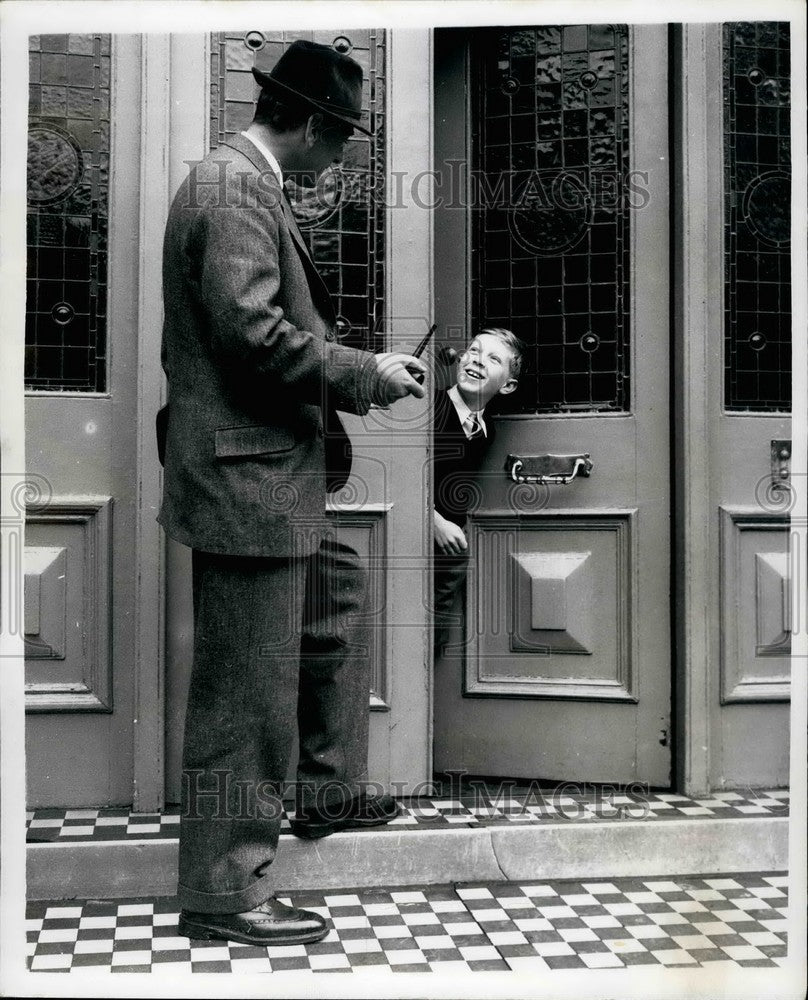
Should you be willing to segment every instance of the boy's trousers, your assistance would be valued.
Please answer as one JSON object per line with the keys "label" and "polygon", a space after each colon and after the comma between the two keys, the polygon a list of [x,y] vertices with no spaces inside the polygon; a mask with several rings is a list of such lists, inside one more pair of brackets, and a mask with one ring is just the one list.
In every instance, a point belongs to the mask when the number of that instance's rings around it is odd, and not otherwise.
{"label": "boy's trousers", "polygon": [[366,575],[356,552],[347,546],[323,540],[318,551],[305,558],[252,558],[193,552],[194,655],[185,726],[178,896],[182,909],[205,912],[243,912],[268,899],[274,892],[271,865],[277,849],[281,819],[280,792],[287,776],[295,732],[299,728],[298,802],[335,805],[357,794],[367,777],[368,710],[370,678],[368,621],[364,620]]}
{"label": "boy's trousers", "polygon": [[461,612],[453,611],[456,595],[462,588],[467,574],[469,561],[468,553],[445,555],[436,550],[434,554],[433,568],[434,578],[433,586],[434,614],[434,655],[438,657],[448,641],[451,629],[457,625],[463,625],[465,617],[465,602],[461,601]]}

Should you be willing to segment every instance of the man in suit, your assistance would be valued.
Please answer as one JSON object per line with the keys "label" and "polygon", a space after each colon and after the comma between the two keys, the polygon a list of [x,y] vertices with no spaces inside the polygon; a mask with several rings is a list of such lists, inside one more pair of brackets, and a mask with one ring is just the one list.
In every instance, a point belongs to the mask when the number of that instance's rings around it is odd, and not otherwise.
{"label": "man in suit", "polygon": [[405,354],[372,354],[336,343],[334,309],[296,225],[282,185],[287,176],[309,188],[341,151],[361,119],[362,70],[356,62],[328,47],[298,40],[283,54],[270,74],[252,70],[262,88],[253,125],[194,165],[172,204],[165,233],[163,365],[168,379],[170,405],[163,423],[164,492],[159,521],[170,536],[193,549],[194,655],[185,728],[179,872],[180,934],[263,944],[308,942],[322,938],[328,930],[320,915],[284,905],[274,897],[271,868],[280,829],[282,796],[296,725],[299,733],[298,814],[292,832],[313,839],[341,829],[387,822],[398,812],[394,799],[366,794],[369,672],[366,626],[361,621],[366,576],[354,550],[327,538],[324,513],[326,492],[345,483],[350,469],[350,447],[335,411],[366,413],[372,404],[387,405],[409,394],[422,397],[423,363]]}

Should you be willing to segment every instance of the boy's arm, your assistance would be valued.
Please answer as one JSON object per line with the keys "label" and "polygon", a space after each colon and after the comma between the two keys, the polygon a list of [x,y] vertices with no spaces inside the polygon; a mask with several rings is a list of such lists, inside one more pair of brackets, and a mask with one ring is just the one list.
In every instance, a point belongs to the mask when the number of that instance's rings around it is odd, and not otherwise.
{"label": "boy's arm", "polygon": [[437,510],[433,510],[434,519],[434,537],[437,548],[443,554],[460,554],[466,550],[468,545],[464,531],[461,527],[443,516]]}

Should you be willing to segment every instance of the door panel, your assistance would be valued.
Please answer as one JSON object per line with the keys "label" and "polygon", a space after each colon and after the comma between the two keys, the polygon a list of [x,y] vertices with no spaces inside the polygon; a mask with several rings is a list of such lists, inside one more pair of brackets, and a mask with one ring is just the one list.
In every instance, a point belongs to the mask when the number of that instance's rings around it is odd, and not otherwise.
{"label": "door panel", "polygon": [[[436,215],[436,319],[455,347],[482,324],[510,327],[529,345],[527,365],[509,411],[495,416],[496,440],[480,479],[480,499],[468,523],[472,564],[466,591],[467,614],[436,667],[435,769],[517,777],[670,783],[670,565],[668,257],[667,80],[665,29],[661,27],[546,26],[436,34],[436,164],[445,184],[457,160],[470,163],[469,212],[446,206]],[[506,455],[589,454],[593,473],[562,487],[514,483],[504,468]],[[490,203],[503,177],[515,184],[509,204]]]}
{"label": "door panel", "polygon": [[[788,785],[789,768],[789,667],[792,595],[789,517],[794,498],[786,479],[778,485],[781,462],[772,442],[791,438],[790,177],[790,43],[788,23],[758,22],[683,26],[681,34],[683,131],[690,141],[682,156],[682,199],[686,208],[697,206],[683,226],[680,254],[700,240],[693,271],[683,268],[694,309],[686,309],[684,336],[698,361],[690,379],[701,379],[693,396],[699,403],[683,421],[679,446],[700,494],[686,504],[703,517],[698,546],[684,540],[689,575],[705,585],[695,608],[704,639],[688,649],[694,681],[686,680],[681,717],[692,735],[685,781],[699,789]],[[686,458],[692,440],[703,441],[701,456]],[[703,723],[691,706],[707,706],[703,735],[695,733]],[[684,413],[693,402],[684,398]]]}
{"label": "door panel", "polygon": [[706,38],[707,59],[716,69],[708,100],[715,120],[721,122],[722,143],[712,146],[711,168],[723,197],[717,199],[712,230],[721,240],[714,280],[723,293],[723,322],[709,330],[711,410],[716,429],[711,454],[716,457],[715,514],[720,561],[715,582],[721,637],[712,713],[711,787],[788,784],[791,611],[789,510],[793,502],[788,477],[778,484],[780,469],[789,465],[772,443],[791,438],[790,180],[790,25],[762,22],[710,26]]}
{"label": "door panel", "polygon": [[465,673],[465,689],[468,694],[617,700],[634,701],[636,696],[632,664],[630,603],[620,597],[631,592],[630,566],[637,560],[631,549],[632,512],[594,516],[578,516],[572,512],[514,526],[513,517],[484,514],[476,516],[469,534],[475,561],[471,584],[477,615]]}
{"label": "door panel", "polygon": [[789,658],[791,650],[791,567],[787,549],[788,529],[782,515],[722,505],[720,509],[720,527],[722,602],[721,610],[723,643],[720,664],[720,699],[723,705],[761,701],[787,701],[789,697]]}
{"label": "door panel", "polygon": [[32,36],[29,129],[28,278],[26,337],[26,448],[28,472],[42,493],[28,509],[25,558],[27,765],[28,807],[130,804],[132,800],[135,561],[136,444],[137,244],[138,179],[130,165],[139,161],[140,56],[137,36],[71,35]]}

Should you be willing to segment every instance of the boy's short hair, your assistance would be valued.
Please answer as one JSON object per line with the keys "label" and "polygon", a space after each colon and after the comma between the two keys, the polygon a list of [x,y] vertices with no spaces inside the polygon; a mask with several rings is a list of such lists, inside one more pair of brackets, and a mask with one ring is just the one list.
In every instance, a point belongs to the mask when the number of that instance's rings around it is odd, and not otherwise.
{"label": "boy's short hair", "polygon": [[510,376],[517,381],[521,373],[523,356],[526,352],[527,348],[525,343],[511,331],[505,328],[493,327],[481,328],[480,333],[495,336],[505,344],[511,351],[509,363]]}

